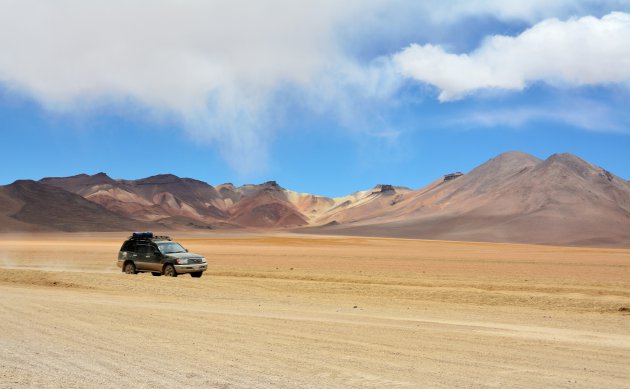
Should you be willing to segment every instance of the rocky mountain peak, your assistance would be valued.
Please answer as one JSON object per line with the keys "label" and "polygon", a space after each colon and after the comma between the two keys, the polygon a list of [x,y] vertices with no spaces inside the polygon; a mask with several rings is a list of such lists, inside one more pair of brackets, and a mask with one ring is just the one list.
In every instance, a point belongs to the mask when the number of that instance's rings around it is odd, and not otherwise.
{"label": "rocky mountain peak", "polygon": [[29,188],[37,187],[38,185],[37,181],[31,180],[17,180],[12,183],[8,185],[8,187],[12,187]]}
{"label": "rocky mountain peak", "polygon": [[594,173],[599,169],[589,163],[570,153],[564,153],[560,154],[554,154],[552,155],[540,165],[540,169],[544,169],[547,171],[558,171],[558,169],[562,169],[566,171],[569,171],[582,177],[588,176]]}
{"label": "rocky mountain peak", "polygon": [[268,181],[260,185],[265,189],[263,190],[267,190],[280,191],[285,189],[279,185],[276,181]]}
{"label": "rocky mountain peak", "polygon": [[372,193],[392,194],[396,192],[396,190],[394,186],[389,184],[379,184],[375,186],[375,191]]}
{"label": "rocky mountain peak", "polygon": [[453,180],[460,177],[464,175],[462,172],[453,172],[455,173],[450,173],[445,175],[443,179],[444,182]]}

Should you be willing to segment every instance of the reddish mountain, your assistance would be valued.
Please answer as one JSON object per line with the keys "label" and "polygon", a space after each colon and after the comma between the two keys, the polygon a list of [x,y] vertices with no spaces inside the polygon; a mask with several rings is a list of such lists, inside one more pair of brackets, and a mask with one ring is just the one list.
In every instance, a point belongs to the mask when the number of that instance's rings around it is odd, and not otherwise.
{"label": "reddish mountain", "polygon": [[230,209],[232,220],[240,225],[258,227],[294,227],[308,224],[306,219],[293,203],[289,201],[286,190],[273,181],[258,185],[248,185],[235,190],[240,194],[236,201]]}
{"label": "reddish mountain", "polygon": [[21,181],[0,188],[0,229],[4,231],[31,230],[127,230],[154,226],[171,229],[246,228],[253,229],[292,229],[300,232],[459,240],[584,245],[630,246],[630,183],[571,154],[554,155],[543,161],[525,153],[509,152],[496,157],[466,174],[456,173],[449,174],[418,190],[384,184],[340,198],[330,198],[287,190],[273,181],[258,185],[235,186],[228,183],[214,187],[202,181],[165,174],[137,180],[112,179],[104,173],[58,178],[45,178],[39,182]]}
{"label": "reddish mountain", "polygon": [[219,194],[212,186],[197,180],[177,177],[173,175],[160,175],[134,181],[128,180],[114,180],[102,173],[92,176],[81,175],[63,178],[46,178],[40,181],[80,195],[91,201],[101,205],[113,212],[133,219],[151,222],[159,221],[173,228],[207,228],[213,223],[219,223],[227,218],[222,206],[222,201]]}
{"label": "reddish mountain", "polygon": [[290,192],[272,182],[259,185],[245,185],[239,188],[227,183],[216,188],[204,182],[188,178],[182,178],[172,175],[159,175],[137,180],[113,180],[102,172],[93,176],[83,175],[61,178],[45,178],[40,181],[45,184],[51,185],[82,196],[86,199],[102,206],[119,215],[148,222],[159,222],[172,228],[217,228],[234,227],[277,228],[294,227],[307,224],[306,219],[301,212],[288,198]]}

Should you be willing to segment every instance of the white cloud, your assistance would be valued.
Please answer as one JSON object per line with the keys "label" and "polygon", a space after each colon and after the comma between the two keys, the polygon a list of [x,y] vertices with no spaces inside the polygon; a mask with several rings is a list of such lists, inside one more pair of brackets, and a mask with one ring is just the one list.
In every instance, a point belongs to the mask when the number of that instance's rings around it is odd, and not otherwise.
{"label": "white cloud", "polygon": [[497,35],[487,38],[479,48],[468,54],[449,54],[439,46],[414,44],[393,56],[403,75],[435,86],[440,89],[439,100],[444,101],[455,100],[480,89],[493,88],[513,90],[522,90],[531,83],[541,81],[556,85],[578,86],[627,82],[630,77],[630,13],[613,12],[601,18],[585,17],[563,21],[555,19],[544,20],[515,37]]}
{"label": "white cloud", "polygon": [[245,171],[261,166],[268,140],[275,123],[265,122],[274,116],[273,96],[282,88],[313,89],[324,96],[318,81],[330,73],[345,74],[345,83],[364,82],[358,74],[361,68],[344,55],[335,38],[336,28],[364,8],[368,9],[382,0],[351,0],[340,2],[332,0],[301,2],[285,0],[253,1],[239,0],[195,1],[139,0],[133,1],[99,0],[61,0],[52,2],[33,0],[0,0],[0,82],[10,89],[35,98],[52,111],[70,111],[101,104],[137,104],[153,112],[176,116],[193,138],[218,143],[223,153],[237,169]]}
{"label": "white cloud", "polygon": [[[0,0],[0,84],[3,88],[34,99],[53,112],[88,112],[95,107],[113,107],[125,113],[128,105],[142,108],[141,112],[175,118],[193,139],[216,144],[226,159],[238,170],[245,172],[263,167],[269,142],[286,112],[283,91],[289,90],[294,104],[316,113],[330,115],[346,126],[370,126],[371,107],[388,104],[402,82],[396,67],[389,58],[356,59],[349,45],[370,45],[373,23],[384,34],[395,35],[404,28],[397,22],[406,23],[405,31],[425,21],[454,27],[461,18],[490,15],[499,19],[536,21],[554,14],[581,14],[575,2],[566,0],[533,1],[465,0],[419,2],[408,0],[259,0],[89,0]],[[520,43],[523,37],[491,39],[499,47],[464,56],[450,55],[437,46],[412,46],[395,57],[407,75],[439,86],[448,99],[482,87],[521,87],[531,79],[508,73],[497,75],[492,66],[493,51],[502,52],[511,39]],[[565,23],[554,21],[544,23],[562,26],[592,24],[594,34],[605,34],[609,17],[604,20],[582,19]],[[594,65],[617,57],[608,56],[593,61],[591,72],[576,72],[580,79],[598,79],[601,69]],[[595,45],[590,52],[596,55],[620,39],[614,40],[601,47],[599,38],[585,37]],[[343,33],[353,29],[360,35],[345,43]],[[616,1],[593,1],[579,3],[611,5]],[[436,64],[449,70],[449,74],[434,70]],[[515,48],[509,51],[514,58],[520,52]],[[415,64],[424,63],[422,70]]]}

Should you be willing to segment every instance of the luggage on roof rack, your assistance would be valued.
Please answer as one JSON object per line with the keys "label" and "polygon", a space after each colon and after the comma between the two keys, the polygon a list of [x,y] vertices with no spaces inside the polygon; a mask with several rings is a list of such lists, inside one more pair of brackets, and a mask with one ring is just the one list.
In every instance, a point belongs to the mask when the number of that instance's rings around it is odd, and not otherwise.
{"label": "luggage on roof rack", "polygon": [[131,238],[132,239],[152,239],[153,237],[153,233],[149,231],[145,231],[147,232],[133,232]]}

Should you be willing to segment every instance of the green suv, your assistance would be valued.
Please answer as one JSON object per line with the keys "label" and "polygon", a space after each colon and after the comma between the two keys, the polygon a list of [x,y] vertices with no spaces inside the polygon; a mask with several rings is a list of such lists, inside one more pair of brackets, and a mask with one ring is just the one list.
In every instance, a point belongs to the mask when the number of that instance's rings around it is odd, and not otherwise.
{"label": "green suv", "polygon": [[166,276],[175,277],[179,274],[189,273],[192,277],[199,278],[207,268],[207,263],[204,257],[198,254],[190,253],[178,243],[173,241],[167,236],[154,236],[152,232],[134,232],[123,244],[118,255],[117,265],[121,268],[124,273],[131,274],[136,274],[140,272],[150,272],[155,276],[165,275]]}

